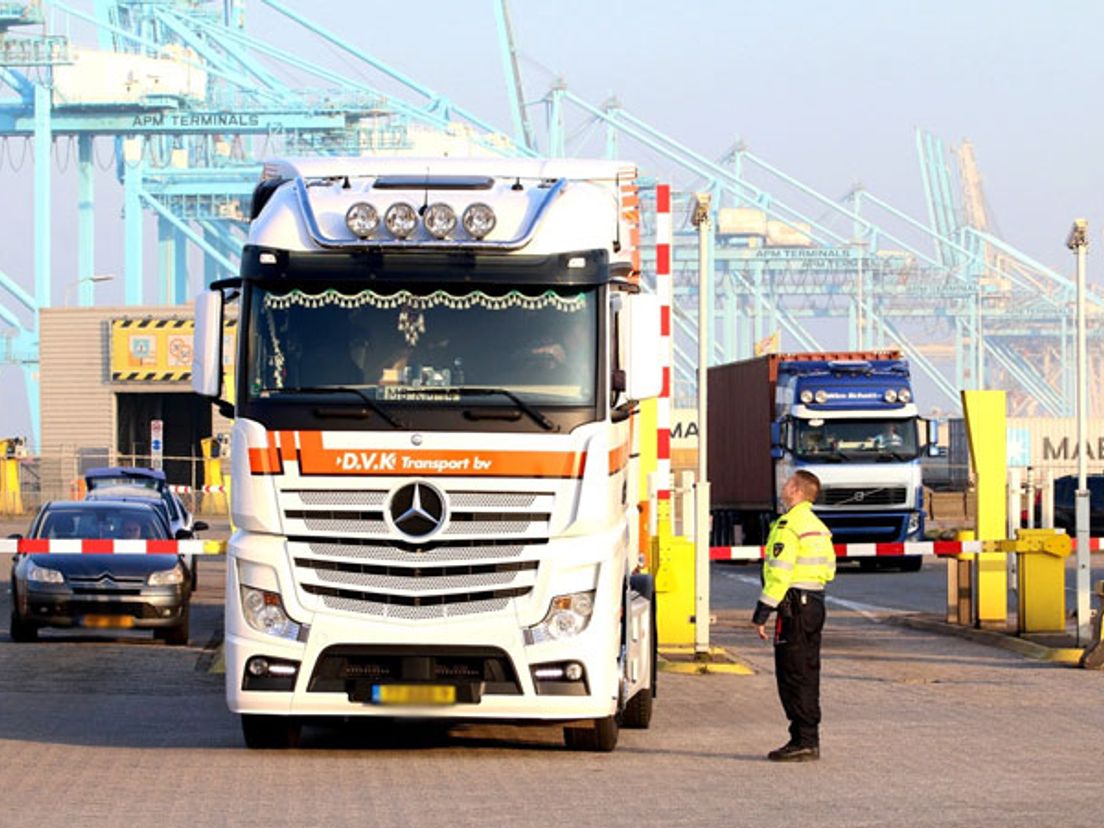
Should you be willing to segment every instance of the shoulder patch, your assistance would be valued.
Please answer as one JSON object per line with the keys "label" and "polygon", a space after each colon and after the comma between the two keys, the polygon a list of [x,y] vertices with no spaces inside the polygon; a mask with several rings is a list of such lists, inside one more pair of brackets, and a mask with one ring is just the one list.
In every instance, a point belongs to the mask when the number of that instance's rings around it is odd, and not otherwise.
{"label": "shoulder patch", "polygon": [[781,554],[785,547],[784,543],[774,543],[772,550],[772,556],[777,557]]}
{"label": "shoulder patch", "polygon": [[782,528],[786,526],[787,522],[786,518],[779,518],[776,524],[777,528]]}

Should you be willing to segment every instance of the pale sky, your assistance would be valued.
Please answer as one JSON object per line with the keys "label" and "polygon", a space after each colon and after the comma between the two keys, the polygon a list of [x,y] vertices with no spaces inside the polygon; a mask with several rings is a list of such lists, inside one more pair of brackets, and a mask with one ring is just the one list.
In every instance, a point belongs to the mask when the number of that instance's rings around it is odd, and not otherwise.
{"label": "pale sky", "polygon": [[[1104,243],[1104,168],[1100,162],[1104,125],[1097,106],[1104,73],[1101,51],[1104,4],[1090,0],[1031,2],[1027,0],[836,0],[780,2],[733,0],[689,0],[679,4],[649,0],[512,0],[511,12],[528,101],[543,97],[556,76],[594,106],[615,95],[628,112],[707,157],[717,158],[739,139],[776,167],[835,199],[859,183],[893,205],[926,222],[914,130],[926,129],[953,145],[967,137],[974,145],[991,214],[1004,240],[1069,276],[1074,262],[1063,242],[1074,217],[1088,217],[1093,247]],[[287,6],[507,132],[511,128],[492,0],[421,0],[411,3],[372,3],[365,0],[284,0]],[[29,163],[15,173],[22,143],[9,141],[0,159],[5,243],[0,249],[0,270],[31,290]],[[255,0],[246,0],[247,30],[305,58],[394,92],[397,86]],[[102,302],[122,301],[120,188],[105,176],[99,191],[97,271],[121,276],[97,288]],[[55,160],[55,303],[62,304],[65,276],[76,268],[66,231],[75,214],[74,170]],[[0,368],[4,402],[0,407],[0,434],[27,432],[20,376],[13,368]],[[89,46],[88,27],[58,17],[54,28]],[[643,170],[689,186],[693,180],[670,167]],[[636,148],[626,139],[621,155],[632,160]],[[92,0],[70,0],[73,6],[89,12]],[[597,133],[587,149],[602,151],[601,134]],[[543,121],[544,109],[531,108],[533,121]],[[1090,280],[1099,281],[1090,257]]]}

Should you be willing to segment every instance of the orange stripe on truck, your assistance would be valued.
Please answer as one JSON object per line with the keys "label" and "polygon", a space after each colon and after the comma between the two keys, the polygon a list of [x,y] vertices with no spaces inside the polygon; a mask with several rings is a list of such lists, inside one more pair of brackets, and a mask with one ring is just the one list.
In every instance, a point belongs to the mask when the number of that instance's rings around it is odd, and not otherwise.
{"label": "orange stripe on truck", "polygon": [[[408,476],[415,475],[561,478],[570,479],[583,477],[586,455],[582,452],[563,452],[345,448],[327,448],[323,444],[321,431],[299,432],[299,471],[305,475],[351,475]],[[251,470],[256,474],[279,473],[281,469],[268,463],[273,449],[250,449]]]}

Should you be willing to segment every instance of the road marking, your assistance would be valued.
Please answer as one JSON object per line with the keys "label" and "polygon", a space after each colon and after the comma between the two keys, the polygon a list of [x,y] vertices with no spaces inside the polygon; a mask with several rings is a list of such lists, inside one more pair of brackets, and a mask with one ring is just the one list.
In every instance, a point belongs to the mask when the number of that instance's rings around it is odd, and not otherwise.
{"label": "road marking", "polygon": [[[826,594],[825,599],[828,604],[837,605],[856,612],[874,623],[883,623],[883,615],[906,613],[911,611],[888,608],[839,598]],[[754,577],[731,572],[727,570],[721,570],[721,574],[738,581],[755,586],[760,586],[760,580]]]}

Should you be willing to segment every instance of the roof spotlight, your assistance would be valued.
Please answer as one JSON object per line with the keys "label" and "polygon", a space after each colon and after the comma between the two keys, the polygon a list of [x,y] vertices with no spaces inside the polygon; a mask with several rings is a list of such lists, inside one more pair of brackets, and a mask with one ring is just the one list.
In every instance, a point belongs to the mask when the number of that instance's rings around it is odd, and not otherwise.
{"label": "roof spotlight", "polygon": [[496,223],[496,217],[491,207],[486,204],[478,202],[470,205],[465,209],[462,218],[463,225],[468,234],[476,239],[481,239],[488,235],[494,228]]}
{"label": "roof spotlight", "polygon": [[391,205],[385,213],[384,222],[389,232],[398,239],[405,239],[412,235],[417,226],[418,220],[417,212],[410,204],[403,202],[398,202]]}
{"label": "roof spotlight", "polygon": [[352,205],[348,210],[345,217],[347,227],[358,238],[369,238],[379,227],[379,217],[375,208],[370,204],[363,202],[359,202]]}
{"label": "roof spotlight", "polygon": [[457,223],[457,217],[453,209],[448,205],[442,202],[431,204],[426,210],[423,219],[424,224],[428,232],[437,239],[445,239],[454,229]]}

